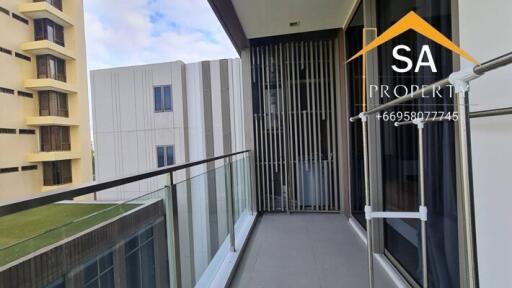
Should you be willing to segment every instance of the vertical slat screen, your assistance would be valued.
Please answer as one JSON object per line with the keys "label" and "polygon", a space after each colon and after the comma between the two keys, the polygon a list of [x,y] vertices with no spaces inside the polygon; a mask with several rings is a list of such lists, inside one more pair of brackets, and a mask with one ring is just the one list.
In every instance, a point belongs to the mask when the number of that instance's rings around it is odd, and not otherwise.
{"label": "vertical slat screen", "polygon": [[321,40],[309,40],[253,45],[251,53],[255,138],[257,201],[259,211],[339,211],[340,205],[337,153],[338,145],[337,138],[336,106],[337,98],[335,86],[337,63],[336,39],[323,39]]}

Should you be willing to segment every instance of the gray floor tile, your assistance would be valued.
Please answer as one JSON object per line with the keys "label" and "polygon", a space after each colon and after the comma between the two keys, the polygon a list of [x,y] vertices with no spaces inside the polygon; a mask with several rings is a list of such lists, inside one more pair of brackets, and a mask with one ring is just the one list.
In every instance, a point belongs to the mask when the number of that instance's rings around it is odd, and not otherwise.
{"label": "gray floor tile", "polygon": [[[366,255],[366,249],[364,245],[352,229],[344,216],[337,214],[263,214],[257,224],[230,287],[256,288],[289,287],[299,288],[304,287],[345,287],[349,288],[368,287]],[[382,288],[395,287],[391,280],[376,262],[376,288]]]}

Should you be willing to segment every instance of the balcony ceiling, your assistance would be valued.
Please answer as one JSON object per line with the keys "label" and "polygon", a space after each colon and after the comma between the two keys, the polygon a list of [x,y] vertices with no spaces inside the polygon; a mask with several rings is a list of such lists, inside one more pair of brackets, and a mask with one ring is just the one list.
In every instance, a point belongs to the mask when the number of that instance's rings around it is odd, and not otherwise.
{"label": "balcony ceiling", "polygon": [[[231,0],[245,34],[248,39],[304,32],[337,28],[343,27],[351,11],[357,0]],[[290,22],[298,22],[297,26],[291,26]]]}

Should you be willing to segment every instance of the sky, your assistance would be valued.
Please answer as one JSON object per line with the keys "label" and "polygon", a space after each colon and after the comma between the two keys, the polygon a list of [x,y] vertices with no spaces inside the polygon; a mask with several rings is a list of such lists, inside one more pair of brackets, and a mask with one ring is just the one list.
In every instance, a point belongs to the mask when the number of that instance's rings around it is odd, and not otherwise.
{"label": "sky", "polygon": [[92,70],[106,68],[182,60],[187,63],[210,59],[233,58],[237,57],[236,52],[211,8],[206,0],[84,0],[85,16],[85,28],[87,48],[88,69]]}

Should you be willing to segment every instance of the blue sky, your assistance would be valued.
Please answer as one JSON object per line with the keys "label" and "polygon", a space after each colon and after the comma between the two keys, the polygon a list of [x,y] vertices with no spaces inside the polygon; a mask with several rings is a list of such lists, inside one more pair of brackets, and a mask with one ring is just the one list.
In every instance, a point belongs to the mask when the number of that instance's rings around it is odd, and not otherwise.
{"label": "blue sky", "polygon": [[181,60],[187,63],[210,59],[230,58],[237,57],[236,52],[206,0],[84,0],[88,65],[89,70],[105,68]]}

